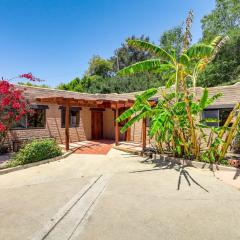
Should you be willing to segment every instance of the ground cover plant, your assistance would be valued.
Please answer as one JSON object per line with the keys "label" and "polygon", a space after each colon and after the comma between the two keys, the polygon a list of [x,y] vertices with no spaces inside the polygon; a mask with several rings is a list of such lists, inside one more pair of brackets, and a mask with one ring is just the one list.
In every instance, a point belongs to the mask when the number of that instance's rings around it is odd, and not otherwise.
{"label": "ground cover plant", "polygon": [[19,150],[19,152],[14,155],[11,159],[8,166],[13,167],[18,165],[22,165],[47,159],[53,158],[62,155],[62,151],[54,139],[43,139],[41,140],[34,140],[29,143],[27,143],[24,147]]}
{"label": "ground cover plant", "polygon": [[[134,105],[120,116],[116,121],[122,121],[131,118],[120,131],[125,132],[132,124],[144,118],[150,118],[151,124],[148,133],[150,137],[155,139],[160,153],[166,152],[172,154],[177,157],[184,157],[190,159],[196,159],[211,162],[223,162],[228,149],[237,131],[240,116],[239,112],[240,106],[238,103],[230,114],[223,127],[211,127],[206,123],[217,120],[209,119],[201,120],[201,112],[209,105],[222,95],[220,93],[209,97],[208,90],[204,89],[200,98],[196,98],[196,87],[199,76],[210,62],[213,61],[222,47],[228,40],[228,36],[219,36],[214,38],[209,44],[201,43],[190,46],[191,38],[191,33],[190,31],[193,18],[191,10],[186,20],[185,31],[180,51],[175,49],[170,49],[167,51],[160,47],[141,40],[129,40],[128,44],[135,48],[150,52],[155,57],[150,59],[136,63],[119,71],[118,75],[127,75],[147,71],[152,71],[157,73],[167,80],[165,88],[152,88],[137,96]],[[153,106],[149,101],[160,91],[162,97]],[[234,120],[234,122],[230,128],[230,123]]]}

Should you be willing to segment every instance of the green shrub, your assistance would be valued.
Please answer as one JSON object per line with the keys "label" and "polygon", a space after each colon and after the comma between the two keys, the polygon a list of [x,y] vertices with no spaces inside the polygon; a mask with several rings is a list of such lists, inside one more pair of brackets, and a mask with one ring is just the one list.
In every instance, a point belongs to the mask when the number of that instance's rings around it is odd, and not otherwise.
{"label": "green shrub", "polygon": [[34,140],[31,142],[27,144],[22,148],[12,157],[9,163],[9,166],[13,167],[14,166],[26,164],[39,161],[56,157],[62,155],[62,153],[61,149],[57,144],[55,140],[51,139],[44,139],[42,140]]}

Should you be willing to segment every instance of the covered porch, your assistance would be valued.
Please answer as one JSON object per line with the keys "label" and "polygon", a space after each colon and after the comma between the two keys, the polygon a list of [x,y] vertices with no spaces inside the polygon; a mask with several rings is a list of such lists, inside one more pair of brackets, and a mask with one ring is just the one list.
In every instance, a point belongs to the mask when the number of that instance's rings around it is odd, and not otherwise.
{"label": "covered porch", "polygon": [[[109,99],[100,97],[94,94],[94,98],[86,94],[86,97],[82,98],[62,97],[55,96],[51,97],[39,97],[35,99],[38,102],[45,104],[56,104],[64,108],[65,119],[64,128],[65,136],[64,147],[66,151],[71,151],[77,143],[74,143],[70,141],[71,138],[69,129],[70,127],[70,121],[69,114],[72,108],[83,108],[87,107],[91,112],[88,117],[87,122],[88,120],[91,127],[91,138],[87,140],[95,141],[104,140],[104,135],[105,137],[103,125],[107,126],[105,128],[112,134],[114,142],[113,142],[115,146],[122,145],[123,142],[130,143],[134,145],[135,143],[131,141],[131,127],[126,132],[123,138],[120,132],[120,128],[124,125],[115,121],[115,119],[119,117],[120,114],[133,105],[134,100],[130,99],[118,99],[118,97]],[[143,119],[141,126],[141,141],[140,145],[142,149],[146,148],[147,144],[146,139],[146,119]],[[103,117],[107,111],[110,110],[114,113],[111,119]],[[112,128],[109,128],[108,125],[110,126],[112,123]],[[113,122],[110,124],[111,120]]]}

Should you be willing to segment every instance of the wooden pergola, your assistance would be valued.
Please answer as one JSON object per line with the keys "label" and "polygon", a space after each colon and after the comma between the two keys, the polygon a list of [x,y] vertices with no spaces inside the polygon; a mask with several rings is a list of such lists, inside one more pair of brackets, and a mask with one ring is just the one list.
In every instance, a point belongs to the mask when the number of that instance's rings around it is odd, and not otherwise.
{"label": "wooden pergola", "polygon": [[[79,106],[80,107],[99,108],[100,109],[105,108],[103,109],[109,108],[113,110],[115,110],[115,117],[118,118],[119,116],[119,109],[124,108],[129,108],[133,105],[134,101],[135,100],[129,99],[112,99],[114,100],[97,98],[98,99],[83,98],[61,97],[39,97],[35,100],[41,103],[56,104],[60,105],[64,107],[65,107],[65,147],[67,152],[69,149],[69,139],[70,141],[69,134],[69,116],[70,108],[73,107]],[[142,145],[143,149],[146,148],[146,119],[143,119],[142,124]],[[119,145],[119,124],[117,121],[115,124],[115,145]],[[130,141],[131,134],[131,130],[130,127],[127,131],[126,136],[126,141]]]}

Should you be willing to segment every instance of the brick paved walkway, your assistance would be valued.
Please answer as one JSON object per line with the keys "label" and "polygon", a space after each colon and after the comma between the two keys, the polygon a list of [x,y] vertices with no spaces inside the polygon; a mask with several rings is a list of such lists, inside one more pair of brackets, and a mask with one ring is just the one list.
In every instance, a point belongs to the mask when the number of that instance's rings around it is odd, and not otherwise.
{"label": "brick paved walkway", "polygon": [[[105,155],[109,152],[112,147],[112,146],[114,143],[114,141],[110,140],[97,140],[93,141],[85,141],[74,143],[70,143],[70,150],[77,154],[98,154]],[[63,147],[64,149],[64,145],[60,147]]]}

